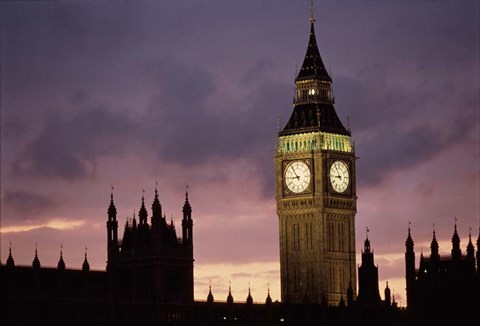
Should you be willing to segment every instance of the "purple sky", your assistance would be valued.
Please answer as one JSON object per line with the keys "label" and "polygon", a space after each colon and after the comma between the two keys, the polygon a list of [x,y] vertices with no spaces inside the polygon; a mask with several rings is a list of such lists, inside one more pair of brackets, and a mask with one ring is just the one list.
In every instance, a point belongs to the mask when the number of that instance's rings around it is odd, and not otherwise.
{"label": "purple sky", "polygon": [[[282,127],[291,113],[295,73],[302,63],[308,42],[310,1],[275,0],[253,1],[214,0],[194,1],[10,1],[0,3],[1,49],[1,262],[6,263],[10,241],[16,265],[31,265],[36,243],[42,266],[57,266],[61,245],[67,268],[81,268],[86,247],[91,268],[105,270],[106,253],[106,218],[112,185],[121,227],[140,207],[143,188],[148,207],[153,200],[156,181],[163,210],[179,229],[185,189],[188,183],[194,221],[195,299],[205,300],[210,282],[216,300],[225,300],[230,280],[235,301],[245,301],[249,284],[255,301],[264,301],[269,286],[273,300],[280,299],[278,225],[274,195],[274,153],[279,116]],[[338,115],[346,126],[349,119],[357,156],[358,212],[356,218],[357,260],[358,265],[367,227],[379,272],[381,296],[387,280],[399,304],[405,305],[404,280],[404,245],[410,220],[417,255],[428,253],[434,225],[442,254],[448,254],[456,217],[462,250],[466,249],[470,226],[473,240],[478,237],[480,213],[480,31],[480,6],[478,1],[381,1],[375,0],[353,1],[315,0],[317,40],[322,58],[332,75]]]}

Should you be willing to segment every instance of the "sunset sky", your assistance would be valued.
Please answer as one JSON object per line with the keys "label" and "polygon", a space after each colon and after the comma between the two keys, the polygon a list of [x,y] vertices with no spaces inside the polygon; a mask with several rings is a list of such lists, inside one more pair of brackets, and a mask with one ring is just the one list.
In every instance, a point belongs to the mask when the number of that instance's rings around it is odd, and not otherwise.
{"label": "sunset sky", "polygon": [[[126,220],[139,210],[143,191],[150,216],[156,182],[163,210],[169,220],[174,219],[179,236],[186,183],[194,218],[195,300],[206,300],[210,283],[216,301],[226,300],[229,284],[236,302],[245,301],[250,285],[254,301],[264,302],[268,286],[273,300],[280,300],[278,219],[274,197],[274,153],[279,125],[282,129],[291,114],[296,72],[302,64],[309,37],[310,0],[99,1],[74,0],[68,1],[5,1],[0,3],[1,235],[1,263],[6,263],[10,244],[16,265],[31,265],[37,245],[41,266],[56,266],[62,249],[67,268],[81,268],[86,249],[91,269],[106,269],[106,219],[112,185],[121,233]],[[379,270],[381,297],[387,280],[398,304],[405,306],[405,243],[409,222],[418,260],[421,252],[428,254],[434,228],[441,254],[449,254],[455,220],[464,253],[471,227],[472,241],[478,239],[480,222],[480,5],[478,1],[315,0],[315,29],[320,53],[332,77],[338,117],[351,129],[356,148],[358,209],[356,220],[357,266],[368,226],[368,234]]]}

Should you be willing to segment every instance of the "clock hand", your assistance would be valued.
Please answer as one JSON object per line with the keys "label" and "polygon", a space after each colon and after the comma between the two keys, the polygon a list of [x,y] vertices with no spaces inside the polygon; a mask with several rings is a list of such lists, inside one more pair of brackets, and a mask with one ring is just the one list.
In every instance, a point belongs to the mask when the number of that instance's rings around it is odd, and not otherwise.
{"label": "clock hand", "polygon": [[295,169],[292,169],[293,173],[294,171],[295,177],[296,178],[299,180],[299,177],[296,172]]}

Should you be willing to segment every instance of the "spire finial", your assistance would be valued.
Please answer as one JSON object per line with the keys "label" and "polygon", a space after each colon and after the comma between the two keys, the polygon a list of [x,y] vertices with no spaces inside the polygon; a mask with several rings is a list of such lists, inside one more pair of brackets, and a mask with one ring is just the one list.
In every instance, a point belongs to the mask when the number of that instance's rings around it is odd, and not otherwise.
{"label": "spire finial", "polygon": [[368,239],[368,237],[369,229],[367,225],[366,230],[366,239]]}
{"label": "spire finial", "polygon": [[313,0],[311,0],[310,9],[310,19],[309,19],[312,24],[315,22],[315,17],[314,19],[315,13]]}
{"label": "spire finial", "polygon": [[113,193],[114,187],[115,186],[111,185],[111,201],[113,201]]}

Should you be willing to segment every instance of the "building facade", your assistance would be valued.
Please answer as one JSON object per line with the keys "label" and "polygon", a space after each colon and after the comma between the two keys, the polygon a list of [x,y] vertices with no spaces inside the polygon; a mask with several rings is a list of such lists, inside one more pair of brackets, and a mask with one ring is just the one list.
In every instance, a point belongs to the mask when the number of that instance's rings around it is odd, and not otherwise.
{"label": "building facade", "polygon": [[291,116],[284,127],[278,134],[278,142],[275,155],[276,199],[279,228],[281,278],[281,293],[282,301],[297,303],[306,301],[317,303],[326,302],[335,305],[346,299],[348,286],[351,286],[356,297],[355,228],[356,202],[356,179],[355,164],[356,158],[350,131],[344,127],[335,110],[332,88],[332,80],[324,65],[317,45],[314,26],[314,20],[312,16],[307,51],[301,68],[295,80],[296,91]]}

